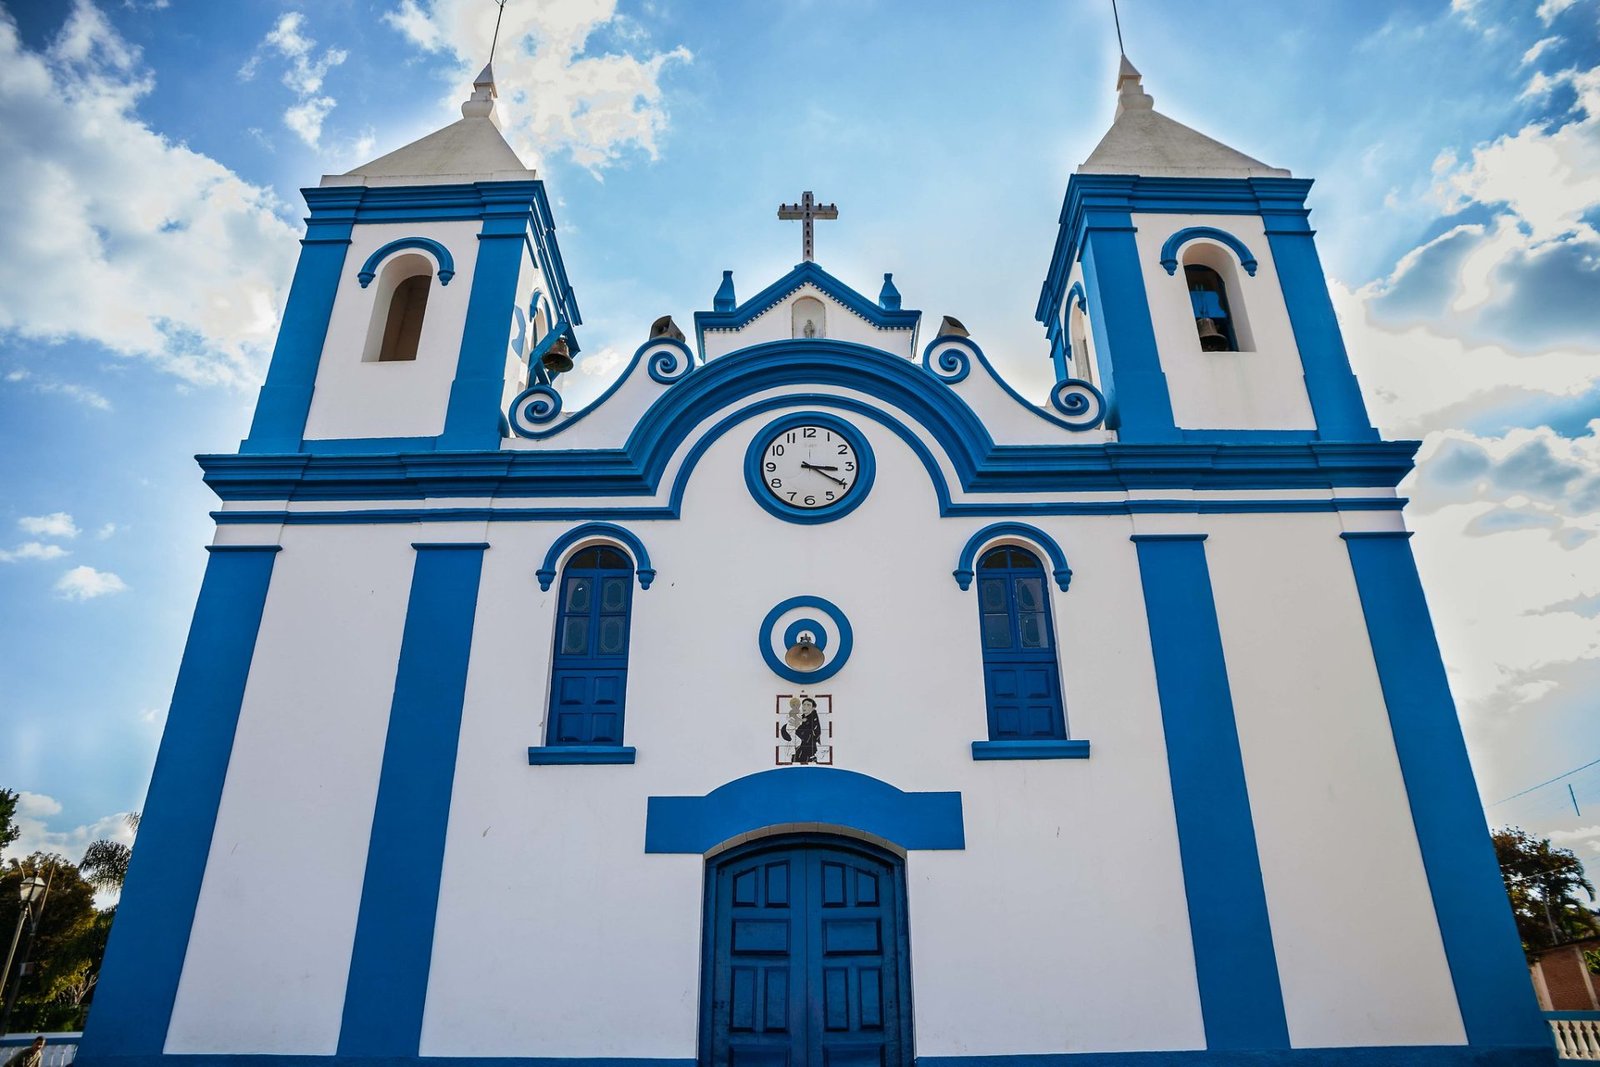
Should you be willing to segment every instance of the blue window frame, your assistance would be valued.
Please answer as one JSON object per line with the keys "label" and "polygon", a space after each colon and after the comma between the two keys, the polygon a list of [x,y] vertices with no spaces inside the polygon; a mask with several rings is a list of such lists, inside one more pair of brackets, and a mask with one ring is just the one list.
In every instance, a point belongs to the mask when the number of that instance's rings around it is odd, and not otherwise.
{"label": "blue window frame", "polygon": [[1064,739],[1066,735],[1054,635],[1047,590],[1047,575],[1038,558],[1026,549],[1002,545],[985,553],[978,562],[977,577],[980,625],[990,740]]}
{"label": "blue window frame", "polygon": [[623,729],[633,576],[633,565],[619,549],[603,545],[582,549],[571,557],[562,571],[546,742],[550,746],[621,746]]}

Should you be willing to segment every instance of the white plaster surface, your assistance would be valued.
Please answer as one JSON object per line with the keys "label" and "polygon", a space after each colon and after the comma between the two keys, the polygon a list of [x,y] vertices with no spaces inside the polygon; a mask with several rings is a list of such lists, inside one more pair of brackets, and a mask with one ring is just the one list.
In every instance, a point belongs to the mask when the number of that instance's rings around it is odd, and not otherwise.
{"label": "white plaster surface", "polygon": [[275,562],[165,1050],[169,1053],[332,1054],[337,1040],[414,554],[405,527],[289,527],[282,531],[283,550]]}
{"label": "white plaster surface", "polygon": [[[837,765],[877,776],[907,790],[962,790],[966,802],[967,852],[912,854],[909,864],[913,977],[920,1054],[1199,1047],[1203,1042],[1143,609],[1126,595],[1138,580],[1125,518],[1039,520],[1058,537],[1079,575],[1070,594],[1053,593],[1072,732],[1096,745],[1090,761],[974,763],[969,743],[986,735],[974,592],[959,590],[949,573],[965,540],[988,519],[939,520],[927,473],[902,440],[869,420],[856,419],[878,456],[877,485],[856,513],[821,527],[778,522],[749,499],[741,469],[746,441],[776,413],[762,413],[710,447],[689,482],[681,521],[627,523],[645,541],[659,575],[650,590],[635,592],[626,741],[639,750],[633,767],[528,767],[525,748],[542,740],[556,588],[541,594],[532,577],[550,543],[572,523],[496,524],[490,531],[457,771],[423,1044],[423,1054],[692,1057],[698,1022],[702,859],[642,854],[646,796],[703,794],[729,780],[773,766],[772,713],[776,696],[796,689],[768,673],[754,648],[759,621],[777,601],[803,592],[829,598],[849,615],[857,640],[850,664],[816,691],[834,694]],[[628,1004],[628,1026],[594,1027],[596,1004]],[[1144,1002],[1153,959],[1160,959],[1164,1007],[1152,1015]],[[1171,891],[1136,895],[1103,876],[1108,868]],[[1037,997],[991,995],[998,987],[1041,990]]]}
{"label": "white plaster surface", "polygon": [[1465,1038],[1345,543],[1335,515],[1217,516],[1206,544],[1292,1043],[1298,1047],[1464,1043]]}
{"label": "white plaster surface", "polygon": [[[365,224],[355,226],[332,311],[304,434],[307,439],[434,436],[442,432],[451,384],[455,377],[477,254],[478,222],[435,222],[431,223]],[[440,284],[436,274],[429,295],[415,361],[366,362],[362,359],[372,323],[380,283],[362,289],[356,276],[369,254],[393,240],[413,235],[439,240],[451,253],[456,273],[448,285]]]}
{"label": "white plaster surface", "polygon": [[[1305,385],[1303,368],[1261,217],[1134,213],[1132,217],[1153,327],[1177,426],[1195,429],[1315,429],[1315,422]],[[1182,267],[1170,276],[1160,262],[1162,244],[1175,232],[1194,226],[1216,227],[1239,238],[1259,262],[1254,277],[1237,268],[1238,291],[1228,293],[1235,310],[1242,305],[1253,341],[1253,351],[1202,352]]]}

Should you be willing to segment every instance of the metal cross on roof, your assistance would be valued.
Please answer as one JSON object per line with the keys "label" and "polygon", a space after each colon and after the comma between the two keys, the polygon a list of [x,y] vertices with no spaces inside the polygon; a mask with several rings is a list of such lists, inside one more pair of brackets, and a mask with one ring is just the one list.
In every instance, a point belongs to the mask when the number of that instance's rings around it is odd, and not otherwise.
{"label": "metal cross on roof", "polygon": [[798,204],[782,204],[778,209],[778,218],[782,220],[801,220],[803,224],[803,261],[810,262],[814,260],[814,241],[813,224],[816,219],[830,220],[839,218],[836,204],[822,204],[817,202],[811,191],[806,191]]}

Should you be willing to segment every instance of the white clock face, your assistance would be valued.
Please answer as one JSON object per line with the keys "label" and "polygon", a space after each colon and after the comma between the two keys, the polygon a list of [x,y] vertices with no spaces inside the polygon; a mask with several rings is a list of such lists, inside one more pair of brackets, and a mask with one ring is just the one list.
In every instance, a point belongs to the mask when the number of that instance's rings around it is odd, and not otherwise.
{"label": "white clock face", "polygon": [[854,489],[859,469],[855,449],[843,435],[825,427],[801,423],[780,430],[768,441],[761,458],[761,476],[767,491],[778,500],[797,508],[812,510],[829,508],[843,501]]}

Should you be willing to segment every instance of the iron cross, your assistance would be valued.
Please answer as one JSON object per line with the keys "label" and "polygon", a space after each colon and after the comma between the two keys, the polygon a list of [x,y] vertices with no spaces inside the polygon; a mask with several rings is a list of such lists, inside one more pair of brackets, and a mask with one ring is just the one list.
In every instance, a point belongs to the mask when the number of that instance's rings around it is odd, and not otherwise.
{"label": "iron cross", "polygon": [[778,218],[782,220],[801,220],[803,224],[803,261],[810,262],[814,260],[814,241],[813,224],[816,219],[830,220],[839,218],[836,204],[822,204],[817,202],[811,191],[806,191],[798,204],[781,204],[778,210]]}

